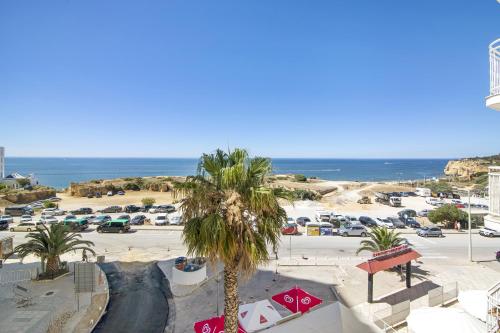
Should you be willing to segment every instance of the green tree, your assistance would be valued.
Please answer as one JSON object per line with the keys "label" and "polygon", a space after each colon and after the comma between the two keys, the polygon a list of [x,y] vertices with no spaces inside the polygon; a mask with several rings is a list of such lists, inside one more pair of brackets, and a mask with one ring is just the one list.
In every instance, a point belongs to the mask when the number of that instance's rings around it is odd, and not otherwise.
{"label": "green tree", "polygon": [[428,217],[429,220],[434,223],[443,223],[445,228],[450,228],[454,226],[455,222],[461,222],[466,221],[468,217],[466,212],[461,210],[454,205],[447,204],[440,207],[429,212]]}
{"label": "green tree", "polygon": [[145,206],[150,206],[155,204],[156,200],[154,198],[148,197],[146,197],[141,200],[141,201],[144,207]]}
{"label": "green tree", "polygon": [[17,184],[21,187],[23,187],[27,186],[31,184],[29,179],[27,178],[18,178],[20,179],[16,179]]}
{"label": "green tree", "polygon": [[294,177],[295,181],[300,182],[305,182],[307,181],[307,177],[305,175],[301,174],[295,174]]}
{"label": "green tree", "polygon": [[55,208],[57,207],[56,203],[53,202],[49,200],[45,200],[43,203],[43,207],[46,208]]}
{"label": "green tree", "polygon": [[85,250],[95,255],[94,250],[89,246],[94,246],[94,242],[78,239],[82,237],[79,233],[70,232],[63,224],[52,224],[49,229],[45,224],[42,229],[39,229],[35,232],[30,233],[25,237],[30,240],[15,247],[14,252],[22,258],[32,254],[41,259],[42,271],[52,275],[57,274],[60,269],[60,256],[68,252],[80,250]]}
{"label": "green tree", "polygon": [[185,221],[183,238],[188,250],[188,255],[204,256],[213,263],[220,261],[224,262],[225,332],[236,333],[238,328],[237,316],[239,303],[238,284],[239,273],[249,276],[257,269],[258,265],[267,261],[269,257],[267,244],[277,249],[282,226],[286,221],[286,213],[278,202],[278,197],[272,189],[266,186],[265,178],[271,171],[271,163],[269,159],[258,157],[250,158],[245,150],[237,149],[227,153],[219,149],[213,154],[205,154],[201,157],[197,175],[188,177],[184,183],[175,183],[174,194],[180,197],[181,207]]}
{"label": "green tree", "polygon": [[375,227],[367,235],[371,238],[366,240],[362,240],[356,254],[358,254],[363,251],[376,252],[386,250],[406,243],[406,239],[402,238],[400,233],[390,229],[382,227]]}

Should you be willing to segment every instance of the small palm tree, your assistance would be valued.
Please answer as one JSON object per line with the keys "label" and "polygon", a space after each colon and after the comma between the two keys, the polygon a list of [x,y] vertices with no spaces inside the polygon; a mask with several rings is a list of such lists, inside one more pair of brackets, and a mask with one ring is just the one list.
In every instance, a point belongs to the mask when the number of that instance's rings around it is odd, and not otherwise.
{"label": "small palm tree", "polygon": [[238,329],[238,308],[239,304],[238,287],[239,272],[248,275],[256,270],[259,264],[266,262],[269,257],[267,244],[275,250],[278,245],[282,226],[286,221],[286,213],[278,202],[278,197],[287,197],[274,191],[266,186],[265,177],[271,172],[271,164],[269,159],[258,157],[250,158],[245,150],[237,149],[227,153],[219,149],[213,154],[205,154],[201,157],[198,169],[198,174],[187,178],[186,182],[175,184],[174,194],[181,197],[181,210],[186,221],[183,233],[183,238],[188,250],[188,255],[207,257],[213,263],[220,261],[224,262],[225,322],[225,332],[236,333]]}
{"label": "small palm tree", "polygon": [[377,252],[389,249],[406,243],[406,239],[400,237],[401,233],[391,230],[387,228],[379,227],[374,227],[372,231],[367,234],[371,238],[367,240],[362,240],[360,243],[360,247],[355,254],[358,254],[363,251]]}
{"label": "small palm tree", "polygon": [[56,274],[60,268],[60,256],[70,251],[85,250],[95,255],[94,250],[89,246],[94,246],[94,243],[90,241],[80,240],[81,235],[70,231],[63,224],[52,224],[49,228],[43,225],[43,229],[39,229],[35,232],[30,233],[25,237],[30,240],[25,243],[18,245],[13,251],[22,258],[32,254],[41,259],[42,271],[52,275]]}

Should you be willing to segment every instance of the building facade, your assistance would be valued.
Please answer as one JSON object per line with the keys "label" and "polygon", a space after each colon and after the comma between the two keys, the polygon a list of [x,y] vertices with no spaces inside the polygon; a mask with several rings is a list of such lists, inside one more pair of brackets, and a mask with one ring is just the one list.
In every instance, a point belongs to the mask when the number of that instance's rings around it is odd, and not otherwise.
{"label": "building facade", "polygon": [[485,227],[500,231],[500,167],[489,167],[489,211],[488,215],[484,219]]}

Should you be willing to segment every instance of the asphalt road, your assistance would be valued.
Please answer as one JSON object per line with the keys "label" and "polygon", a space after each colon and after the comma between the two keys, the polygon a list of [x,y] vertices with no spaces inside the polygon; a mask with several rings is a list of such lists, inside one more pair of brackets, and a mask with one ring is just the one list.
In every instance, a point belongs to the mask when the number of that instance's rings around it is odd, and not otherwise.
{"label": "asphalt road", "polygon": [[102,333],[114,332],[127,333],[148,332],[155,333],[159,333],[163,332],[167,322],[169,312],[165,287],[162,281],[163,275],[154,262],[140,263],[136,262],[130,263],[121,263],[115,262],[103,264],[102,267],[107,276],[110,287],[110,300],[106,314],[101,320],[93,332]]}

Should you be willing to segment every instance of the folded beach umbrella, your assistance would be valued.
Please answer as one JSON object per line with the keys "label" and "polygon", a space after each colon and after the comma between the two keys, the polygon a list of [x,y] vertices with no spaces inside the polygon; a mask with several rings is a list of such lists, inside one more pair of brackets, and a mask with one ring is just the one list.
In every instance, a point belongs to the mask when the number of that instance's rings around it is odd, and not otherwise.
{"label": "folded beach umbrella", "polygon": [[[201,321],[194,324],[194,331],[197,333],[224,333],[224,315],[223,315],[219,317],[212,317],[212,318]],[[238,333],[246,333],[239,325],[238,329]]]}
{"label": "folded beach umbrella", "polygon": [[276,324],[282,318],[281,316],[267,299],[256,302],[244,304],[239,306],[239,312],[238,317],[239,323],[248,333],[258,331],[272,326]]}
{"label": "folded beach umbrella", "polygon": [[308,311],[312,308],[322,303],[321,299],[308,293],[302,289],[297,286],[287,291],[272,296],[272,299],[292,312],[295,313],[299,312],[304,313]]}

